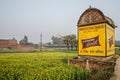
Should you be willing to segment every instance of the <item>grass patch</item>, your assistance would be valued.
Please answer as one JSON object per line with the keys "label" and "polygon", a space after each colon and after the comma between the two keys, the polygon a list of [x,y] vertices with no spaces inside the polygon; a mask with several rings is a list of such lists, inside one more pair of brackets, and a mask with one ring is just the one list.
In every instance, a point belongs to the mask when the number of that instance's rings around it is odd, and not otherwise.
{"label": "grass patch", "polygon": [[26,51],[22,50],[18,50],[10,49],[12,50],[7,49],[9,50],[0,50],[0,53],[19,53],[28,52]]}
{"label": "grass patch", "polygon": [[10,49],[6,50],[0,50],[0,53],[35,53],[33,52],[39,53],[43,52],[48,53],[54,53],[58,52],[65,53],[77,53],[77,50],[72,50],[62,49],[58,49],[48,50],[44,51],[46,50],[41,51],[37,50],[19,50],[13,49],[9,50]]}
{"label": "grass patch", "polygon": [[120,47],[115,47],[115,52],[116,54],[120,54]]}

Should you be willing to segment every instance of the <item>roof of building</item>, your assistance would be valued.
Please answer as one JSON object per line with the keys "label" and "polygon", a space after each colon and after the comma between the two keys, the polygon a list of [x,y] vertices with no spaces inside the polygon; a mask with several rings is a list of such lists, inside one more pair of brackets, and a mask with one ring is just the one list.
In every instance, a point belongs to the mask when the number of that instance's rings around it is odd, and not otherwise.
{"label": "roof of building", "polygon": [[77,26],[87,25],[92,24],[104,22],[106,22],[115,28],[116,27],[114,23],[111,18],[108,17],[103,14],[101,10],[100,12],[100,10],[96,8],[90,8],[92,7],[89,8],[83,12],[83,13],[80,17],[78,21]]}

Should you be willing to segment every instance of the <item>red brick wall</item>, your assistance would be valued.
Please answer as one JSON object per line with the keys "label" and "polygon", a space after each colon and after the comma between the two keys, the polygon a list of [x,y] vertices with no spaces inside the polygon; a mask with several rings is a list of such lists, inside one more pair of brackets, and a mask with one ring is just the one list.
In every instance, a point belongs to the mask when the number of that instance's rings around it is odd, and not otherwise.
{"label": "red brick wall", "polygon": [[2,40],[1,38],[0,43],[0,47],[1,49],[10,47],[13,48],[17,48],[17,40],[11,40],[13,39],[9,40]]}

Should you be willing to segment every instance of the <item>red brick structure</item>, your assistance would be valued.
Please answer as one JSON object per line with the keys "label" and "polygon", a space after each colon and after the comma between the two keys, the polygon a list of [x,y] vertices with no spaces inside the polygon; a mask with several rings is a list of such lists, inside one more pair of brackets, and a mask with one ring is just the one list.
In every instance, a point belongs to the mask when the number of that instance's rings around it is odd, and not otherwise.
{"label": "red brick structure", "polygon": [[9,40],[4,39],[0,39],[0,49],[2,49],[9,48],[7,49],[11,48],[9,49],[14,48],[16,49],[18,44],[17,45],[17,40],[13,39],[7,39]]}

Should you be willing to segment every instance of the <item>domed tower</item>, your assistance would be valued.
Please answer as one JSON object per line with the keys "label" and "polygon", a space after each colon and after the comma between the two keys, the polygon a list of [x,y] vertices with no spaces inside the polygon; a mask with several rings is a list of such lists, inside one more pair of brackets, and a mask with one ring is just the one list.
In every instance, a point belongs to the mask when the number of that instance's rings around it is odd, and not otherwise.
{"label": "domed tower", "polygon": [[115,25],[111,18],[108,17],[103,14],[100,10],[96,8],[91,8],[91,7],[89,8],[83,12],[83,13],[80,17],[77,24],[78,28],[78,55],[81,56],[109,56],[114,54],[115,53],[114,48],[115,41],[114,34],[115,30],[114,30],[116,26]]}

